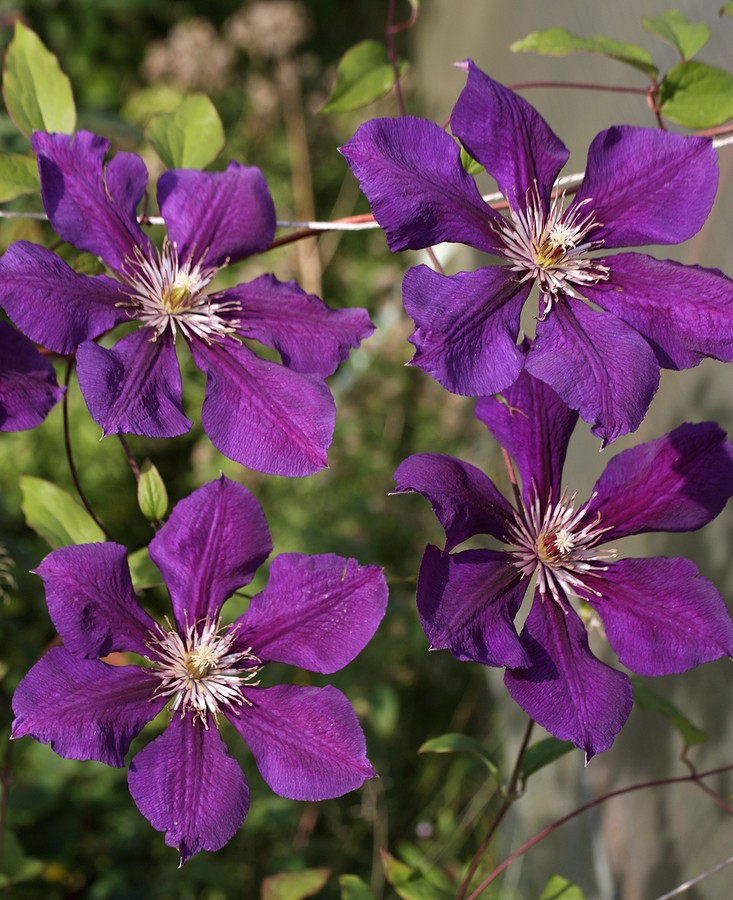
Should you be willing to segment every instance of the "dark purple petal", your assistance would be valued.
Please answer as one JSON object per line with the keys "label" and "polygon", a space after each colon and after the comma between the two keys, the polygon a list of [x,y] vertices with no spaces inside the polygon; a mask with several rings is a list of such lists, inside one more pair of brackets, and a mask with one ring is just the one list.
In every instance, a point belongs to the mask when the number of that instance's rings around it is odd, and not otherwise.
{"label": "dark purple petal", "polygon": [[200,341],[191,342],[196,364],[208,375],[202,414],[203,427],[215,447],[228,457],[241,464],[266,473],[293,477],[312,474],[327,466],[327,449],[331,442],[335,421],[335,404],[325,383],[315,376],[304,375],[272,362],[260,358],[247,348],[230,339],[210,346]]}
{"label": "dark purple petal", "polygon": [[253,598],[247,611],[232,627],[239,629],[238,643],[250,648],[262,662],[273,661],[291,664],[314,672],[331,673],[351,662],[371,639],[385,613],[388,591],[383,571],[375,566],[360,566],[356,560],[329,554],[310,557],[298,554],[282,554],[272,561],[266,588]]}
{"label": "dark purple petal", "polygon": [[425,453],[414,455],[403,461],[394,474],[397,487],[392,493],[417,492],[429,501],[435,514],[446,533],[445,551],[449,551],[475,534],[488,534],[506,542],[510,541],[506,530],[514,518],[513,509],[486,475],[473,465],[446,455]]}
{"label": "dark purple petal", "polygon": [[64,647],[54,647],[39,660],[17,686],[13,699],[13,710],[16,717],[13,724],[12,737],[18,738],[29,735],[41,743],[49,743],[55,752],[66,759],[95,760],[121,768],[132,740],[164,707],[167,698],[152,696],[159,681],[138,666],[111,666],[97,660],[89,660],[71,654]]}
{"label": "dark purple petal", "polygon": [[537,189],[544,206],[547,210],[552,184],[570,155],[567,149],[536,110],[525,100],[487,75],[472,62],[467,60],[468,80],[451,115],[451,128],[473,158],[479,161],[496,180],[499,188],[513,207],[523,210],[527,205],[527,193]]}
{"label": "dark purple petal", "polygon": [[652,346],[660,366],[678,370],[696,366],[704,356],[733,362],[733,282],[718,270],[682,265],[676,262],[656,259],[642,254],[630,253],[612,256],[600,261],[610,269],[609,281],[583,287],[584,293],[595,303],[636,329]]}
{"label": "dark purple petal", "polygon": [[224,846],[233,836],[246,817],[249,806],[249,791],[246,779],[238,763],[230,756],[215,724],[210,720],[207,727],[191,716],[175,715],[167,729],[134,757],[130,765],[128,780],[130,792],[140,811],[158,831],[165,832],[165,844],[179,850],[182,864],[202,850],[215,851]]}
{"label": "dark purple petal", "polygon": [[43,579],[50,616],[68,651],[76,655],[91,658],[99,658],[116,651],[133,651],[144,656],[151,656],[148,644],[151,638],[161,633],[156,623],[140,606],[132,586],[125,548],[115,543],[97,543],[64,547],[49,554],[35,571]]}
{"label": "dark purple petal", "polygon": [[517,465],[521,479],[524,501],[529,505],[537,497],[543,504],[550,500],[554,504],[558,502],[562,489],[562,472],[568,445],[578,417],[577,413],[566,406],[549,386],[523,371],[515,383],[503,392],[500,398],[486,397],[477,399],[475,416],[483,422],[500,445],[505,448]]}
{"label": "dark purple petal", "polygon": [[483,201],[475,183],[462,166],[459,145],[435,123],[410,116],[395,119],[373,119],[361,125],[354,136],[339,150],[348,162],[370,204],[376,220],[386,233],[388,244],[393,251],[425,248],[445,241],[463,243],[488,252],[496,250],[499,244],[489,222],[499,221],[499,215]]}
{"label": "dark purple petal", "polygon": [[153,329],[142,327],[121,340],[110,350],[88,341],[78,349],[77,365],[80,387],[92,417],[103,429],[104,434],[129,433],[159,438],[174,437],[187,432],[193,423],[183,413],[181,375],[172,338],[166,333],[153,342]]}
{"label": "dark purple petal", "polygon": [[654,558],[650,559],[625,559],[611,564],[601,573],[583,578],[588,588],[585,598],[601,616],[609,642],[623,664],[636,673],[644,675],[664,675],[684,672],[702,663],[733,655],[733,624],[724,602],[714,585],[701,576],[693,563],[685,559]]}
{"label": "dark purple petal", "polygon": [[0,431],[20,431],[33,428],[40,424],[63,395],[65,389],[58,386],[54,369],[51,363],[37,351],[30,341],[5,322],[0,322]]}
{"label": "dark purple petal", "polygon": [[469,550],[451,555],[443,553],[430,544],[426,549],[420,566],[417,589],[417,604],[422,626],[432,649],[448,649],[458,660],[471,660],[490,666],[528,666],[530,661],[515,630],[514,621],[526,591],[527,582],[507,554],[486,550]]}
{"label": "dark purple petal", "polygon": [[616,247],[680,243],[697,233],[707,218],[716,194],[718,179],[718,160],[710,139],[690,137],[656,129],[627,126],[614,126],[598,134],[589,147],[585,178],[571,206],[576,207],[588,199],[586,209],[601,226],[591,231],[592,240],[602,240],[606,248]]}
{"label": "dark purple petal", "polygon": [[633,703],[633,693],[628,677],[602,663],[591,653],[585,629],[580,619],[571,608],[566,613],[553,600],[542,601],[537,591],[522,635],[522,641],[532,661],[530,668],[506,670],[505,683],[513,699],[532,718],[560,740],[569,740],[586,752],[586,761],[596,754],[609,748],[628,717]]}
{"label": "dark purple petal", "polygon": [[235,712],[232,707],[224,708],[225,715],[240,733],[254,756],[262,776],[271,789],[281,796],[291,799],[310,801],[329,799],[356,789],[375,774],[367,758],[364,736],[356,716],[347,698],[338,690],[329,686],[323,688],[283,685],[265,689],[254,688],[243,691],[251,705],[244,705]]}
{"label": "dark purple petal", "polygon": [[294,281],[283,283],[268,274],[217,295],[213,299],[219,302],[234,300],[242,304],[242,311],[234,315],[239,321],[237,332],[244,337],[253,339],[277,350],[286,366],[296,371],[325,377],[334,373],[339,364],[347,359],[350,351],[375,330],[365,309],[331,309],[315,295],[308,294]]}
{"label": "dark purple petal", "polygon": [[128,318],[126,312],[116,305],[128,299],[118,283],[104,276],[91,277],[78,274],[56,255],[41,246],[24,241],[18,241],[10,246],[0,260],[0,305],[19,328],[32,340],[60,354],[71,354],[81,342],[94,338]]}
{"label": "dark purple petal", "polygon": [[116,271],[121,271],[126,260],[133,259],[137,247],[148,254],[152,252],[152,245],[137,223],[136,211],[147,185],[147,171],[142,160],[133,154],[120,152],[105,169],[103,162],[110,142],[84,130],[73,135],[34,133],[32,143],[38,162],[43,203],[54,230],[66,241],[76,247],[100,257]]}
{"label": "dark purple petal", "polygon": [[531,285],[518,283],[513,273],[502,267],[483,268],[446,277],[421,264],[407,271],[403,284],[404,308],[414,321],[416,328],[408,340],[417,348],[411,364],[419,366],[452,393],[471,396],[478,396],[496,393],[506,388],[516,380],[524,364],[523,352],[516,345],[519,329],[521,310]]}
{"label": "dark purple petal", "polygon": [[716,517],[733,494],[733,452],[724,432],[716,423],[686,423],[664,436],[621,452],[611,459],[595,486],[584,521],[598,518],[602,527],[610,529],[603,535],[604,542],[630,535],[653,531],[688,531],[698,529]]}
{"label": "dark purple petal", "polygon": [[607,313],[593,311],[582,303],[564,299],[555,305],[546,320],[537,323],[537,336],[527,356],[526,369],[531,375],[549,384],[568,406],[579,411],[581,418],[590,423],[592,433],[602,439],[604,445],[624,434],[636,430],[642,421],[659,383],[659,367],[651,347],[638,333],[614,316]]}
{"label": "dark purple petal", "polygon": [[257,569],[271,552],[272,546],[268,526],[262,509],[252,494],[241,485],[222,476],[218,480],[208,483],[177,503],[167,522],[159,531],[149,546],[150,557],[161,572],[170,593],[176,621],[181,631],[206,617],[217,617],[225,600],[236,590],[251,581]]}
{"label": "dark purple petal", "polygon": [[161,212],[167,224],[170,241],[176,247],[180,260],[192,259],[209,267],[216,267],[237,261],[268,248],[274,236],[276,223],[275,208],[264,177],[258,168],[244,166],[232,161],[224,172],[211,173],[192,170],[173,170],[163,173],[158,182],[158,198]]}

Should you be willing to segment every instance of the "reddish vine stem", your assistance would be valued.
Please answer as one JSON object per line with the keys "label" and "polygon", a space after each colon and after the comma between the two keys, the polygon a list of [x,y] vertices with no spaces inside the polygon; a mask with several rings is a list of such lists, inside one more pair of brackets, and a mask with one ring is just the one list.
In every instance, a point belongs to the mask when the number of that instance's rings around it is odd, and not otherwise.
{"label": "reddish vine stem", "polygon": [[539,81],[537,82],[524,82],[508,85],[511,90],[518,90],[540,88],[550,88],[573,89],[622,93],[628,93],[640,95],[645,95],[649,89],[637,87],[605,85],[593,83],[554,81]]}
{"label": "reddish vine stem", "polygon": [[411,4],[412,8],[410,18],[405,22],[398,24],[394,24],[395,0],[389,0],[386,34],[386,42],[388,53],[394,76],[394,84],[396,97],[401,116],[407,114],[401,89],[399,68],[394,43],[395,35],[414,26],[418,16],[418,4]]}
{"label": "reddish vine stem", "polygon": [[122,447],[124,453],[130,466],[131,470],[136,482],[140,482],[140,469],[136,459],[123,434],[118,433],[117,437]]}

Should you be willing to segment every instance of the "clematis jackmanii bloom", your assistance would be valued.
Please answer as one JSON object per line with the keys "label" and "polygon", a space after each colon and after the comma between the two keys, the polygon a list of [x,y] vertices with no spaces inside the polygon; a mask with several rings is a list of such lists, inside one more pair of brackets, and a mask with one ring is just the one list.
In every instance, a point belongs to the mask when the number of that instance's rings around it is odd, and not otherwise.
{"label": "clematis jackmanii bloom", "polygon": [[[524,372],[501,400],[483,397],[477,404],[477,415],[516,462],[521,482],[521,498],[515,510],[483,472],[467,463],[445,455],[417,454],[404,461],[395,472],[396,493],[414,491],[428,499],[446,534],[445,549],[427,546],[420,568],[416,599],[423,628],[432,649],[449,649],[456,658],[506,668],[505,683],[514,701],[552,734],[585,750],[587,759],[610,746],[630,713],[633,700],[629,677],[599,660],[590,650],[583,619],[598,618],[619,661],[634,673],[651,676],[678,673],[733,652],[733,623],[717,590],[689,560],[678,558],[619,559],[615,549],[601,546],[628,536],[653,531],[686,531],[698,529],[717,516],[733,493],[733,453],[724,433],[715,423],[685,424],[664,436],[620,453],[610,460],[587,502],[580,504],[560,486],[567,446],[577,418],[547,385]],[[478,534],[491,535],[507,549],[465,549],[451,554],[458,545]],[[520,635],[514,624],[533,575],[536,579],[531,607]]]}
{"label": "clematis jackmanii bloom", "polygon": [[[13,738],[30,735],[67,759],[93,759],[120,768],[133,738],[168,705],[171,713],[168,728],[131,759],[128,778],[131,794],[143,814],[185,861],[200,850],[219,850],[234,834],[248,813],[249,791],[243,771],[227,751],[216,724],[224,716],[244,738],[267,785],[283,797],[312,801],[336,797],[357,788],[375,774],[366,756],[364,736],[348,699],[334,687],[265,686],[267,662],[275,661],[329,674],[349,663],[370,640],[386,609],[387,589],[382,570],[333,555],[283,554],[273,560],[266,589],[253,598],[247,611],[228,626],[219,620],[223,602],[248,582],[271,550],[270,534],[260,505],[245,488],[223,477],[199,489],[177,505],[148,548],[170,591],[175,627],[162,628],[140,605],[132,589],[125,548],[112,542],[73,546],[53,551],[37,570],[45,584],[49,613],[64,643],[45,654],[20,683],[13,698]],[[116,651],[138,655],[143,665],[112,666],[100,659]]]}
{"label": "clematis jackmanii bloom", "polygon": [[[106,434],[129,433],[168,438],[187,432],[192,424],[182,408],[182,386],[175,345],[177,334],[189,345],[196,365],[208,375],[201,422],[212,443],[229,458],[263,472],[292,476],[308,475],[325,467],[335,421],[334,401],[324,380],[373,329],[365,309],[331,310],[317,297],[305,293],[295,282],[283,283],[271,275],[213,293],[204,293],[220,269],[269,247],[277,227],[273,203],[261,170],[231,162],[224,172],[169,170],[158,180],[157,197],[169,233],[158,249],[141,228],[136,211],[146,189],[148,174],[141,158],[121,152],[104,165],[108,141],[83,130],[74,135],[35,133],[31,141],[39,164],[43,203],[52,226],[64,241],[101,258],[111,275],[81,275],[46,248],[22,240],[11,245],[0,261],[0,305],[26,336],[59,354],[77,353],[79,383],[91,414]],[[140,327],[108,349],[93,340],[126,320]],[[246,343],[251,339],[278,351],[282,365],[257,355]]]}
{"label": "clematis jackmanii bloom", "polygon": [[54,369],[50,361],[38,352],[31,342],[5,322],[0,321],[0,431],[20,431],[34,428],[41,423],[63,395],[64,389],[58,386]]}
{"label": "clematis jackmanii bloom", "polygon": [[[567,405],[578,411],[604,443],[638,427],[657,388],[660,368],[683,369],[695,366],[704,356],[733,361],[733,283],[717,270],[679,264],[635,252],[606,256],[606,251],[619,247],[680,243],[698,232],[709,214],[718,185],[717,156],[709,140],[638,127],[616,126],[599,133],[589,148],[584,180],[569,205],[552,187],[570,154],[531,104],[493,80],[469,60],[467,82],[450,117],[451,132],[496,181],[509,206],[506,217],[487,204],[461,163],[459,143],[436,124],[416,117],[367,121],[341,150],[355,173],[392,250],[420,249],[442,242],[459,242],[503,258],[504,263],[446,277],[423,265],[409,269],[403,283],[404,306],[416,325],[410,340],[416,348],[412,361],[454,393],[476,397],[497,394],[515,382],[522,368],[551,386]],[[517,347],[521,312],[534,284],[540,293],[535,339],[526,355]]]}

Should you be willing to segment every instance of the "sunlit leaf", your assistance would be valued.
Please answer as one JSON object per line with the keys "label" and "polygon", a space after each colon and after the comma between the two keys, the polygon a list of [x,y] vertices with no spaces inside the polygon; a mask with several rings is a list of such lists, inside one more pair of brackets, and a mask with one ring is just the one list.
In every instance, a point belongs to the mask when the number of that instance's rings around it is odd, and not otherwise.
{"label": "sunlit leaf", "polygon": [[717,67],[695,61],[681,63],[667,72],[660,85],[660,107],[664,116],[688,128],[697,129],[712,127],[723,123],[733,116],[733,74]]}
{"label": "sunlit leaf", "polygon": [[142,513],[149,521],[156,522],[162,521],[166,514],[168,507],[168,496],[164,483],[158,469],[147,459],[141,468],[140,477],[137,487],[138,504]]}
{"label": "sunlit leaf", "polygon": [[502,777],[501,768],[495,759],[479,741],[469,736],[458,733],[448,733],[421,744],[418,753],[444,753],[467,752],[475,756],[483,762],[496,780],[501,784]]}
{"label": "sunlit leaf", "polygon": [[461,148],[460,155],[461,164],[467,173],[471,175],[475,175],[484,171],[485,167],[472,157],[468,153],[464,148]]}
{"label": "sunlit leaf", "polygon": [[581,889],[558,874],[551,877],[538,900],[586,900],[585,895]]}
{"label": "sunlit leaf", "polygon": [[362,879],[355,875],[351,874],[347,874],[339,877],[340,894],[340,900],[374,900],[374,896]]}
{"label": "sunlit leaf", "polygon": [[158,569],[153,563],[149,557],[148,548],[144,547],[128,555],[128,564],[130,569],[132,581],[134,589],[138,592],[163,583],[162,575]]}
{"label": "sunlit leaf", "polygon": [[522,781],[526,781],[531,775],[575,749],[575,745],[568,741],[562,741],[550,736],[529,747],[520,764],[519,776]]}
{"label": "sunlit leaf", "polygon": [[[352,111],[367,105],[382,97],[392,88],[394,81],[394,72],[384,45],[367,39],[350,48],[343,56],[338,65],[336,82],[329,98],[321,111],[328,113]],[[407,62],[401,61],[397,64],[400,76],[404,75],[408,68]]]}
{"label": "sunlit leaf", "polygon": [[649,54],[642,48],[633,44],[623,43],[601,35],[582,37],[562,28],[553,28],[547,30],[534,32],[510,45],[512,52],[529,51],[547,55],[563,56],[576,52],[586,52],[602,55],[636,68],[654,79],[659,72]]}
{"label": "sunlit leaf", "polygon": [[691,58],[708,42],[710,36],[710,30],[705,22],[691,22],[677,10],[673,9],[654,17],[643,17],[642,19],[645,29],[673,45],[684,61]]}
{"label": "sunlit leaf", "polygon": [[381,855],[386,878],[398,895],[405,900],[453,900],[455,893],[454,889],[447,890],[431,882],[418,870],[400,861],[383,849]]}
{"label": "sunlit leaf", "polygon": [[733,2],[729,2],[722,6],[719,11],[720,15],[726,14],[733,17]]}
{"label": "sunlit leaf", "polygon": [[40,183],[37,165],[35,157],[17,154],[0,154],[0,202],[6,202],[20,196],[32,193],[40,192]]}
{"label": "sunlit leaf", "polygon": [[331,870],[327,868],[317,868],[294,872],[281,873],[264,879],[261,889],[260,900],[303,900],[316,894],[325,886],[331,874]]}
{"label": "sunlit leaf", "polygon": [[36,477],[21,476],[19,480],[22,494],[22,508],[27,525],[43,538],[55,549],[69,545],[105,541],[105,535],[87,511],[69,493],[50,482]]}
{"label": "sunlit leaf", "polygon": [[668,700],[652,691],[640,678],[632,677],[631,679],[634,691],[634,704],[645,711],[657,713],[667,719],[679,732],[683,740],[688,747],[703,743],[708,739],[708,735],[696,726],[686,717]]}
{"label": "sunlit leaf", "polygon": [[193,94],[186,98],[175,111],[157,114],[151,118],[145,131],[147,138],[164,164],[169,168],[185,168],[202,169],[217,158],[224,145],[225,139],[223,127],[219,116],[211,100],[205,94]]}

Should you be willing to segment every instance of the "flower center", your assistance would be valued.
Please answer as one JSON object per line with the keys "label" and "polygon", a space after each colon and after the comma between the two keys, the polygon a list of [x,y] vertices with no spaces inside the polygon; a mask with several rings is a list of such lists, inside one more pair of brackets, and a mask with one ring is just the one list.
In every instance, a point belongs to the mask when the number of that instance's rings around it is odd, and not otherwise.
{"label": "flower center", "polygon": [[130,316],[143,322],[155,331],[152,340],[156,340],[169,329],[175,342],[177,329],[188,339],[196,335],[209,344],[236,330],[240,321],[227,315],[241,310],[241,304],[236,301],[215,302],[214,298],[203,293],[204,289],[223,266],[206,268],[200,262],[194,265],[191,258],[181,263],[176,248],[166,239],[152,261],[137,247],[134,260],[127,260],[122,272],[131,302],[119,304],[130,309]]}
{"label": "flower center", "polygon": [[186,628],[183,634],[173,631],[166,632],[161,638],[152,634],[149,646],[154,655],[154,673],[161,681],[155,692],[156,696],[170,696],[172,700],[168,708],[173,712],[179,709],[184,713],[189,710],[207,726],[207,711],[216,718],[221,705],[240,706],[249,703],[240,690],[243,682],[252,682],[263,664],[249,649],[236,648],[237,631],[233,628],[223,633],[218,619],[207,619]]}

